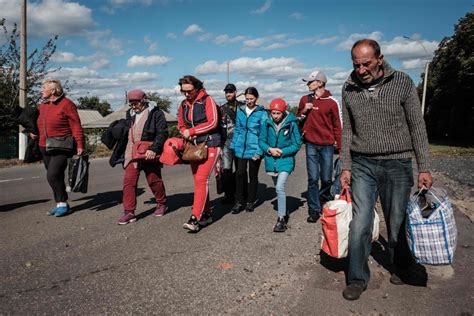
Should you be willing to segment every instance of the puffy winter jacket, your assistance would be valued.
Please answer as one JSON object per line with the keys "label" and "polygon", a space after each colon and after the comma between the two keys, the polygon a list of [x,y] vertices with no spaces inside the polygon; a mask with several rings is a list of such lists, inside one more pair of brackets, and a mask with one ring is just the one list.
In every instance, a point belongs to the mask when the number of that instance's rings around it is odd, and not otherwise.
{"label": "puffy winter jacket", "polygon": [[[273,119],[269,118],[262,125],[259,140],[259,145],[264,153],[265,167],[266,172],[278,172],[285,171],[291,173],[295,167],[295,156],[301,145],[301,137],[298,128],[298,123],[299,121],[293,113],[289,113],[284,120],[278,132]],[[282,155],[279,157],[274,157],[268,153],[268,148],[278,148],[282,150]]]}
{"label": "puffy winter jacket", "polygon": [[237,109],[236,118],[236,123],[230,148],[234,150],[235,156],[242,159],[251,159],[257,156],[262,157],[263,152],[259,146],[259,137],[261,126],[268,117],[267,112],[263,106],[258,105],[248,118],[245,109],[246,105],[242,105]]}

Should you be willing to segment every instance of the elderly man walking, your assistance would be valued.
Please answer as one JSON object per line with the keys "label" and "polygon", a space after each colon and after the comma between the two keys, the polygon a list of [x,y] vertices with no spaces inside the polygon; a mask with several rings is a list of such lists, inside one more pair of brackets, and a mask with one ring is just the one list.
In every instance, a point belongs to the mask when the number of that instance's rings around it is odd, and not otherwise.
{"label": "elderly man walking", "polygon": [[389,259],[392,267],[390,282],[394,284],[403,284],[408,276],[413,260],[408,248],[405,235],[405,212],[413,184],[412,155],[416,158],[418,169],[418,188],[431,186],[432,178],[428,168],[428,160],[429,156],[427,134],[415,85],[407,74],[393,69],[384,59],[378,42],[368,39],[356,41],[351,50],[353,70],[342,89],[343,115],[342,168],[341,185],[346,188],[350,185],[352,190],[353,214],[349,235],[349,266],[347,280],[348,284],[343,293],[343,297],[348,300],[356,300],[367,287],[370,276],[368,258],[371,251],[371,235],[374,217],[373,211],[378,195],[380,200],[387,227]]}

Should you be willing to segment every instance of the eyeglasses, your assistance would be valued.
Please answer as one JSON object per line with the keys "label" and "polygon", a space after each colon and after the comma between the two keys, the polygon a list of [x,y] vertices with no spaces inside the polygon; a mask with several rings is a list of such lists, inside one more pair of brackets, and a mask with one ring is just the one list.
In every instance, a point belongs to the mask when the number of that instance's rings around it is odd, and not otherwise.
{"label": "eyeglasses", "polygon": [[197,90],[195,89],[191,89],[193,90],[181,90],[181,92],[183,95],[192,94]]}
{"label": "eyeglasses", "polygon": [[141,104],[141,101],[131,101],[133,102],[129,102],[129,106],[132,107],[137,106]]}

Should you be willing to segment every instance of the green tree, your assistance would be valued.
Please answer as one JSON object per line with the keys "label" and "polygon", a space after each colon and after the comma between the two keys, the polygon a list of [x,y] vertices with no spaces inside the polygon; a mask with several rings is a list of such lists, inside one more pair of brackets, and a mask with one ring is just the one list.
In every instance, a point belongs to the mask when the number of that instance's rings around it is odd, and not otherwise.
{"label": "green tree", "polygon": [[[0,27],[3,31],[5,39],[0,47],[0,132],[5,133],[14,133],[18,128],[14,114],[19,105],[18,94],[19,96],[19,76],[20,58],[19,33],[16,23],[10,32],[5,25],[5,19],[0,19]],[[27,57],[27,106],[37,106],[41,96],[39,92],[42,82],[47,75],[57,70],[48,68],[49,61],[56,49],[56,42],[58,35],[51,39],[40,49],[33,50]]]}
{"label": "green tree", "polygon": [[[454,35],[441,41],[430,64],[427,91],[426,123],[429,137],[431,141],[439,141],[451,143],[461,143],[471,146],[474,142],[474,113],[473,109],[474,91],[474,57],[473,53],[474,43],[474,13],[467,13],[455,27]],[[418,86],[418,92],[422,91],[423,82]]]}
{"label": "green tree", "polygon": [[79,109],[83,109],[96,110],[103,116],[107,116],[109,114],[113,112],[111,108],[111,105],[106,101],[100,101],[100,100],[97,96],[94,96],[90,97],[80,97],[78,100],[78,104],[77,108]]}
{"label": "green tree", "polygon": [[172,102],[171,101],[168,97],[161,97],[158,93],[154,92],[153,93],[149,92],[151,93],[147,93],[147,96],[150,101],[153,101],[157,103],[158,108],[169,113],[171,106]]}

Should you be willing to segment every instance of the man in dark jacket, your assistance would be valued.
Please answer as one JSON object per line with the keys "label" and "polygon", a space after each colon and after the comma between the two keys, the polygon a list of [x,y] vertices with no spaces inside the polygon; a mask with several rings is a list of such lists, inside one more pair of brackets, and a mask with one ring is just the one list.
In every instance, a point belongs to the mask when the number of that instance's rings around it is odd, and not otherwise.
{"label": "man in dark jacket", "polygon": [[221,107],[224,118],[225,126],[227,134],[227,137],[223,147],[223,167],[222,181],[224,185],[224,190],[225,196],[221,203],[230,204],[234,203],[235,183],[235,175],[233,172],[234,155],[233,151],[230,147],[231,142],[235,125],[236,113],[237,108],[243,104],[236,99],[237,93],[236,86],[229,82],[224,89],[225,95],[227,102]]}

